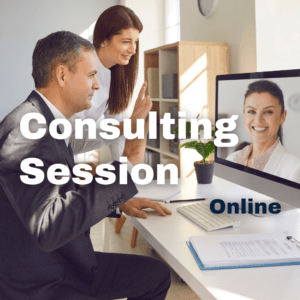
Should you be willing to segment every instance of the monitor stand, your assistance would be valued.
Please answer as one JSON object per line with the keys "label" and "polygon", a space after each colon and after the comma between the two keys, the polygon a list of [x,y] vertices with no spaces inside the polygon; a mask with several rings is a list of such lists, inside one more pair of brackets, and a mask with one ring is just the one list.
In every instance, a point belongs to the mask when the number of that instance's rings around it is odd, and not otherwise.
{"label": "monitor stand", "polygon": [[[280,203],[281,207],[281,211],[279,214],[280,214],[294,211],[298,209],[298,208],[291,205],[285,203],[281,201],[273,199],[268,199],[270,200],[264,200],[260,202],[266,203],[268,209],[270,203],[275,202]],[[270,213],[267,209],[267,213],[262,213],[262,208],[260,208],[260,212],[259,213],[255,213],[254,208],[255,203],[261,203],[258,201],[253,201],[253,213],[250,213],[254,216],[259,217],[266,217],[279,215],[278,214],[274,214]],[[248,211],[247,207],[246,205],[246,210],[248,214]],[[241,203],[240,205],[240,210],[241,208]]]}

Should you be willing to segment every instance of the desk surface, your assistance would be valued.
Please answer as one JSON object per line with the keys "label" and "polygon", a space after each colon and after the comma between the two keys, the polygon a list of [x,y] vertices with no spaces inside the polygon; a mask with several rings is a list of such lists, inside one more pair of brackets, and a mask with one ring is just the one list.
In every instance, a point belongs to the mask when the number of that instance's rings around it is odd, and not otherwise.
{"label": "desk surface", "polygon": [[[161,217],[154,213],[149,213],[147,220],[127,217],[152,246],[181,277],[203,300],[210,299],[228,299],[235,300],[264,299],[281,300],[286,299],[291,300],[300,298],[300,265],[294,266],[267,267],[257,268],[201,271],[186,244],[191,235],[213,235],[259,233],[281,233],[293,235],[296,239],[300,238],[300,210],[269,217],[257,217],[247,214],[239,214],[235,215],[241,222],[241,227],[224,229],[209,233],[176,211],[177,206],[192,204],[191,203],[171,203],[166,205],[172,212],[172,216]],[[215,176],[211,185],[198,185],[194,178],[180,182],[182,193],[177,195],[171,199],[180,199],[187,195],[189,199],[194,196],[205,197],[212,200],[218,198],[230,202],[238,202],[243,197],[261,201],[268,198],[262,195],[226,181]]]}

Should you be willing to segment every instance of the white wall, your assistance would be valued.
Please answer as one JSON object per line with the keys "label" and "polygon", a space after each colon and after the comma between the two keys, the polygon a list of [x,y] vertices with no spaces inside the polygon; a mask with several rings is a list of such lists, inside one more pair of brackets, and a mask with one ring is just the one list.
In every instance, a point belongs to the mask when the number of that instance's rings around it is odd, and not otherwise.
{"label": "white wall", "polygon": [[38,39],[42,38],[53,32],[61,30],[68,30],[80,34],[97,20],[98,16],[106,9],[110,6],[120,4],[120,0],[87,0],[83,1],[77,0],[53,0],[49,1],[31,0],[24,1],[14,0],[7,1],[0,0],[0,63],[0,91],[1,95],[0,116],[1,120],[13,109],[25,100],[34,87],[34,83],[31,74],[32,70],[31,61],[33,50]]}
{"label": "white wall", "polygon": [[290,0],[286,1],[278,0],[256,0],[256,25],[257,47],[257,70],[260,71],[279,70],[300,68],[300,0]]}
{"label": "white wall", "polygon": [[131,104],[125,112],[124,114],[126,117],[130,117],[132,112],[133,106],[137,97],[139,90],[142,85],[144,81],[144,51],[158,47],[164,45],[164,1],[160,0],[121,0],[121,5],[125,5],[134,11],[141,21],[143,25],[143,30],[139,37],[139,71],[136,85],[133,97]]}
{"label": "white wall", "polygon": [[200,41],[223,42],[228,42],[229,48],[229,73],[239,73],[252,72],[256,71],[256,41],[255,18],[255,0],[220,0],[218,8],[214,15],[206,18],[201,15],[198,9],[197,1],[185,0],[180,0],[181,41]]}

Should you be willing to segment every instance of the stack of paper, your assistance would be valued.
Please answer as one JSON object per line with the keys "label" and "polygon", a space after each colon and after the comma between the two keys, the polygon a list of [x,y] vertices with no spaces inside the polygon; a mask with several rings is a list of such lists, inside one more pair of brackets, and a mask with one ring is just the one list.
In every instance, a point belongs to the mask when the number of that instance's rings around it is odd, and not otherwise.
{"label": "stack of paper", "polygon": [[156,180],[146,185],[136,185],[136,186],[138,190],[138,194],[133,197],[136,198],[147,198],[151,200],[157,201],[161,201],[163,202],[169,199],[180,192],[181,190],[178,185],[169,184],[171,183],[169,182],[164,183],[166,184],[161,185],[157,184]]}
{"label": "stack of paper", "polygon": [[188,244],[200,268],[204,270],[210,269],[233,268],[251,267],[281,265],[296,264],[300,264],[300,249],[294,241],[287,239],[287,235],[281,234],[244,234],[242,235],[194,236],[191,237]]}

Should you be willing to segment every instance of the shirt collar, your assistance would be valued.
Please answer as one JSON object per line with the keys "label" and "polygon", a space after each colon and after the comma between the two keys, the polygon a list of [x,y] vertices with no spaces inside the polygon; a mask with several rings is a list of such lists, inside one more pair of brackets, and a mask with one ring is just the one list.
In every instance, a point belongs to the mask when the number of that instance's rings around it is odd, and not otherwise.
{"label": "shirt collar", "polygon": [[111,70],[110,69],[105,67],[102,63],[99,57],[98,58],[98,63],[99,69],[103,70],[104,73],[105,71],[105,73],[110,75],[111,74]]}
{"label": "shirt collar", "polygon": [[[52,113],[55,119],[63,119],[67,120],[65,116],[47,99],[43,94],[36,90],[35,90],[41,97],[47,105],[50,110]],[[70,138],[70,135],[69,137],[65,139],[66,145],[68,146]],[[62,132],[64,131],[64,127],[60,124],[59,125],[60,131]],[[73,125],[72,123],[71,121],[71,125]]]}

